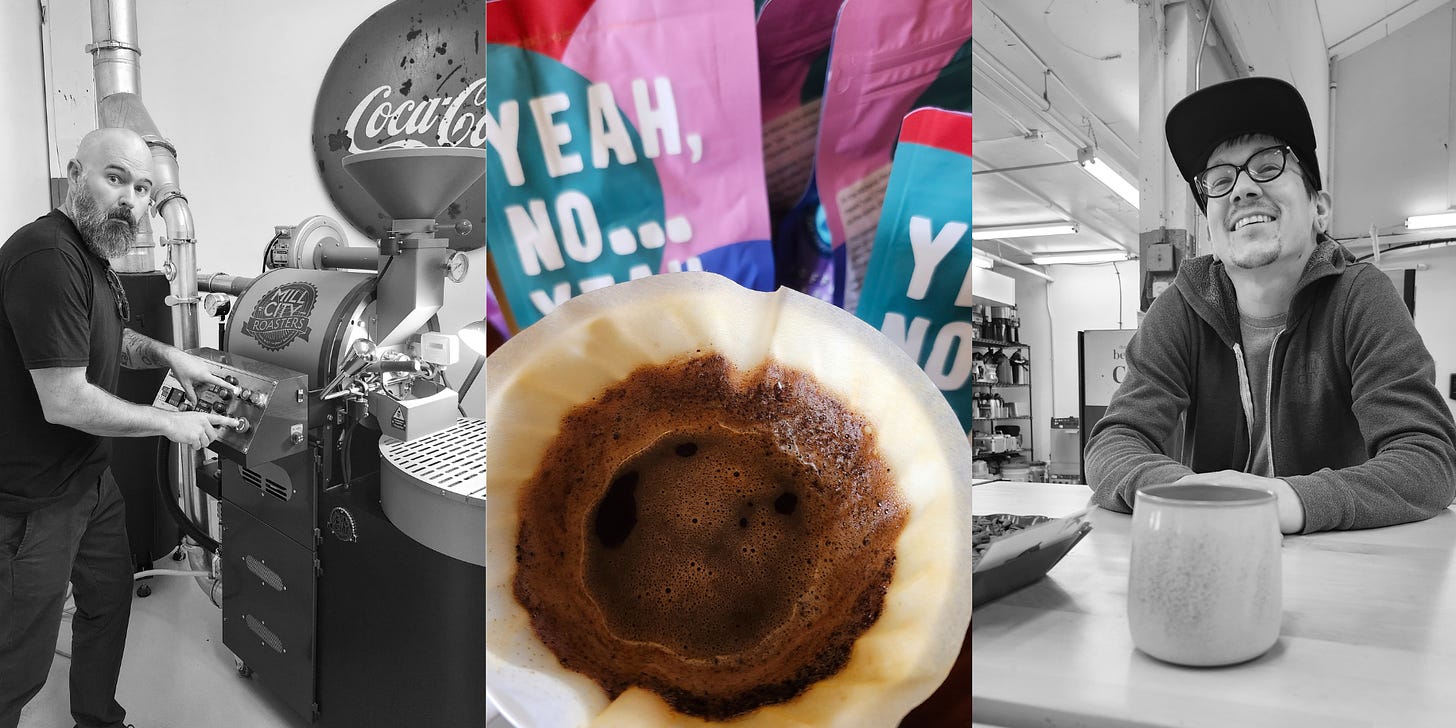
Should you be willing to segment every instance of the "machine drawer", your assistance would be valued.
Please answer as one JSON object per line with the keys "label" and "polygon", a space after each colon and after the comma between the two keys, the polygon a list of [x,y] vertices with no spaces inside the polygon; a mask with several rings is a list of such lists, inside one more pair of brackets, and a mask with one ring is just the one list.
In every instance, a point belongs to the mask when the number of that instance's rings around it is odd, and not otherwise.
{"label": "machine drawer", "polygon": [[313,721],[315,703],[316,621],[317,589],[315,554],[240,508],[226,507],[223,513],[223,643],[297,713]]}
{"label": "machine drawer", "polygon": [[220,459],[222,500],[235,507],[231,511],[243,510],[309,550],[315,549],[316,495],[314,461],[311,450],[274,461],[246,468],[229,459]]}

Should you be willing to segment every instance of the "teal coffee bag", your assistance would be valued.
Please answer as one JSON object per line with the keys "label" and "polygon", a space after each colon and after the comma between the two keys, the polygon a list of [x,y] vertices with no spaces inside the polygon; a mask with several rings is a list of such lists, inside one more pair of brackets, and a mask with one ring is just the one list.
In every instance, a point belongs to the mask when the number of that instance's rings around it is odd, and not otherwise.
{"label": "teal coffee bag", "polygon": [[967,433],[971,428],[973,402],[971,388],[972,352],[971,297],[972,115],[935,108],[917,109],[904,118],[856,315],[889,337],[917,362],[946,397]]}

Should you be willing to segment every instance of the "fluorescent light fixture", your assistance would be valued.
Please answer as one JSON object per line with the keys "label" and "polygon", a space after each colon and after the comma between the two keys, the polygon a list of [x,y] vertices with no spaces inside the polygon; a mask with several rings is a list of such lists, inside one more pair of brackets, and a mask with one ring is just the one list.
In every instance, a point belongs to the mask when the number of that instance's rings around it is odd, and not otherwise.
{"label": "fluorescent light fixture", "polygon": [[973,249],[972,252],[972,264],[977,267],[989,270],[993,268],[994,264],[993,260],[987,257],[983,254]]}
{"label": "fluorescent light fixture", "polygon": [[1091,150],[1081,150],[1078,161],[1083,169],[1129,203],[1135,208],[1140,209],[1140,194],[1137,187],[1125,179],[1101,160],[1096,158]]}
{"label": "fluorescent light fixture", "polygon": [[1095,251],[1033,256],[1033,264],[1041,265],[1118,262],[1128,260],[1127,252],[1119,250],[1111,250],[1107,251]]}
{"label": "fluorescent light fixture", "polygon": [[1054,223],[972,228],[972,240],[1002,239],[1024,237],[1074,234],[1078,232],[1078,228],[1076,224],[1069,222],[1058,222]]}
{"label": "fluorescent light fixture", "polygon": [[1456,211],[1447,211],[1449,212],[1412,216],[1406,219],[1406,226],[1409,230],[1449,227],[1456,226]]}

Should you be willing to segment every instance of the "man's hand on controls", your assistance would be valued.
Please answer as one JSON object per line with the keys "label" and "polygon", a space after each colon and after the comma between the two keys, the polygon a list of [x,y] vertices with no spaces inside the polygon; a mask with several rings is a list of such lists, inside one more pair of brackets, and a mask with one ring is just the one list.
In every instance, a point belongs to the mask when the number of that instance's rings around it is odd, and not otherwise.
{"label": "man's hand on controls", "polygon": [[189,402],[195,405],[197,401],[196,388],[207,385],[217,385],[230,392],[235,396],[239,393],[240,389],[213,372],[209,363],[203,359],[173,348],[169,353],[168,364],[181,385]]}
{"label": "man's hand on controls", "polygon": [[234,418],[218,414],[190,411],[192,412],[169,412],[168,422],[164,435],[173,442],[200,449],[209,445],[219,436],[218,427],[231,427],[237,422]]}
{"label": "man's hand on controls", "polygon": [[1269,478],[1233,470],[1224,470],[1210,473],[1197,473],[1185,476],[1174,482],[1174,485],[1188,485],[1192,484],[1245,487],[1268,491],[1276,496],[1279,525],[1282,533],[1287,534],[1301,532],[1304,526],[1304,510],[1302,502],[1288,482],[1278,478]]}

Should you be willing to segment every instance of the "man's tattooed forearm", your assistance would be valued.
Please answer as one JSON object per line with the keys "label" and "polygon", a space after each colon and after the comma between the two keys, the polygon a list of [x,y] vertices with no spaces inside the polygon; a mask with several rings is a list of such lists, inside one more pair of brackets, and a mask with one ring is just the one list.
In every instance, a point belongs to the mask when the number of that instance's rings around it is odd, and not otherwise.
{"label": "man's tattooed forearm", "polygon": [[121,362],[123,367],[130,369],[164,368],[168,366],[158,343],[151,339],[130,329],[125,329],[123,333],[123,340],[121,356]]}

